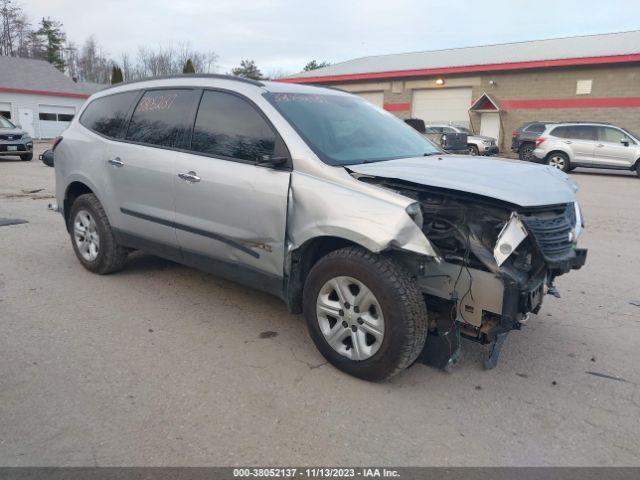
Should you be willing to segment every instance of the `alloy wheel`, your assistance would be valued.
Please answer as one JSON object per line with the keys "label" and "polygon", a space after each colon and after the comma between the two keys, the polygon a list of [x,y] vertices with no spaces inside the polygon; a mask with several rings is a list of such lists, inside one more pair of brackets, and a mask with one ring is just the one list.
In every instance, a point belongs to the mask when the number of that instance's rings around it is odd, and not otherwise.
{"label": "alloy wheel", "polygon": [[566,166],[566,162],[565,158],[559,155],[553,155],[549,160],[549,165],[553,167],[561,170],[565,170]]}
{"label": "alloy wheel", "polygon": [[93,262],[98,256],[100,245],[100,240],[95,221],[92,216],[88,211],[83,209],[78,211],[75,217],[73,225],[74,235],[74,240],[79,251],[83,259],[89,262]]}
{"label": "alloy wheel", "polygon": [[351,277],[345,276],[339,276],[331,279],[324,284],[319,293],[316,304],[316,313],[320,329],[328,344],[338,353],[354,361],[361,361],[372,357],[380,349],[384,337],[385,323],[381,307],[377,299],[368,287],[361,282]]}

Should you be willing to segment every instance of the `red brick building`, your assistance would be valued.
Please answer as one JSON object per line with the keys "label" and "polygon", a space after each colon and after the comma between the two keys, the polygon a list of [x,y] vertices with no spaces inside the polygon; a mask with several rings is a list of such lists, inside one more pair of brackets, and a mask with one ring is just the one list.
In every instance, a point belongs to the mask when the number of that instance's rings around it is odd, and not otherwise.
{"label": "red brick building", "polygon": [[475,132],[498,137],[502,151],[508,151],[512,130],[524,122],[536,120],[611,122],[635,132],[640,132],[640,31],[626,32],[485,46],[367,57],[351,60],[309,72],[304,72],[282,80],[287,82],[306,83],[332,86],[360,95],[403,118],[421,118],[428,122],[447,122],[472,126]]}

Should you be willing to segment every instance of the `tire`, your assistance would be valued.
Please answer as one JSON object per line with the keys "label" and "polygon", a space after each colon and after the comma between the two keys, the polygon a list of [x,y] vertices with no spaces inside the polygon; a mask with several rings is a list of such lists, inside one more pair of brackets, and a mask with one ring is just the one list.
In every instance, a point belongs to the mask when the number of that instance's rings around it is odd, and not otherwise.
{"label": "tire", "polygon": [[570,163],[569,158],[565,153],[561,152],[551,152],[547,157],[547,164],[553,167],[563,171],[566,173],[570,171],[571,167]]}
{"label": "tire", "polygon": [[636,163],[635,170],[635,171],[638,177],[640,177],[640,160]]}
{"label": "tire", "polygon": [[478,156],[480,155],[478,147],[474,145],[468,145],[469,149],[469,155],[474,156]]}
{"label": "tire", "polygon": [[[79,261],[87,270],[100,274],[108,274],[122,269],[126,262],[127,256],[127,250],[117,244],[114,234],[102,205],[94,194],[85,194],[78,197],[71,207],[68,227],[73,248]],[[86,235],[87,231],[91,233],[91,241]],[[85,236],[81,233],[83,229],[79,227],[84,227]],[[83,246],[89,245],[86,251]],[[93,240],[97,236],[97,242]],[[94,244],[93,248],[88,244]]]}
{"label": "tire", "polygon": [[[303,295],[303,311],[311,338],[322,355],[335,367],[353,376],[370,381],[380,381],[392,377],[412,364],[424,348],[427,332],[427,313],[424,299],[414,280],[399,264],[384,256],[371,253],[361,248],[349,247],[332,252],[318,261],[311,270],[306,280]],[[343,296],[353,301],[354,305],[342,303],[336,292],[328,293],[334,283],[339,281],[350,282],[363,286],[363,291],[350,284]],[[343,308],[339,309],[332,307],[331,314],[319,313],[329,302]],[[358,301],[359,293],[370,291],[369,301]],[[370,333],[372,322],[376,322],[374,327],[383,334],[375,337]],[[330,344],[327,338],[337,338],[332,342],[340,347],[340,351]],[[363,306],[364,311],[357,309],[358,305]],[[353,349],[354,342],[361,346]],[[332,326],[330,315],[335,317]]]}
{"label": "tire", "polygon": [[533,156],[533,151],[535,148],[533,144],[531,143],[524,143],[519,147],[518,151],[518,155],[520,160],[525,161],[531,161],[531,160]]}
{"label": "tire", "polygon": [[20,159],[23,161],[31,161],[33,158],[33,153],[28,153],[30,154],[24,154],[20,155]]}

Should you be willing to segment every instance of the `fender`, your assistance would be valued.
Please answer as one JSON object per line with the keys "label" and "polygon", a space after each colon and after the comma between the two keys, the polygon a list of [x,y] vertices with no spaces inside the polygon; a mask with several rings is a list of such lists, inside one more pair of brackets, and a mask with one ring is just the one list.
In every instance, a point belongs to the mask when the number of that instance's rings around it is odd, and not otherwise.
{"label": "fender", "polygon": [[309,240],[318,237],[327,236],[338,237],[360,245],[375,253],[392,248],[411,252],[426,256],[438,258],[437,252],[411,217],[407,214],[406,209],[414,200],[391,192],[387,195],[369,195],[367,188],[374,188],[379,193],[379,187],[365,185],[350,178],[359,188],[352,188],[347,184],[328,181],[306,174],[294,171],[292,175],[289,194],[287,232],[289,251],[295,250]]}

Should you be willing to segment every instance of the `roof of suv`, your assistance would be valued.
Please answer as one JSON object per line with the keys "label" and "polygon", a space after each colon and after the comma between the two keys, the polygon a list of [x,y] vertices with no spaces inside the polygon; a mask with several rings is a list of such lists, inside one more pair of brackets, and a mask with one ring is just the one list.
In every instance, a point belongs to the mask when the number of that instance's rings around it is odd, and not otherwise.
{"label": "roof of suv", "polygon": [[131,90],[136,87],[141,88],[155,88],[165,86],[169,87],[174,86],[197,86],[206,87],[208,84],[219,81],[227,81],[247,86],[250,85],[261,88],[267,92],[278,93],[319,93],[343,95],[348,93],[334,88],[296,84],[273,81],[259,81],[236,76],[219,74],[180,74],[176,75],[163,76],[121,83],[113,85],[99,92],[105,94],[113,93],[114,90]]}

